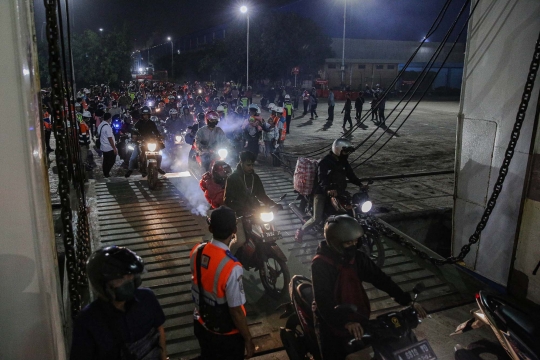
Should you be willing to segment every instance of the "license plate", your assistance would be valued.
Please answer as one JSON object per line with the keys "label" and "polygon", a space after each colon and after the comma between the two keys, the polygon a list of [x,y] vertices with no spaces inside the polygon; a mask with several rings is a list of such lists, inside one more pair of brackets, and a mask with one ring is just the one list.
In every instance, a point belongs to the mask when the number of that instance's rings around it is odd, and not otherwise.
{"label": "license plate", "polygon": [[423,340],[400,350],[393,352],[394,360],[434,360],[438,359],[427,340]]}
{"label": "license plate", "polygon": [[282,237],[281,233],[278,231],[272,231],[264,233],[264,240],[269,242],[271,241],[275,241],[281,239]]}

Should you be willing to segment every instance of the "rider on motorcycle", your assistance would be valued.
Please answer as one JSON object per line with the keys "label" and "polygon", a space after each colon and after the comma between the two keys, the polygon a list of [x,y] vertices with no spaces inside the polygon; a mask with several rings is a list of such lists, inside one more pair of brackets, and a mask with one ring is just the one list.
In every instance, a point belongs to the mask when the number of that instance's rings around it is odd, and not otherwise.
{"label": "rider on motorcycle", "polygon": [[192,126],[194,123],[193,117],[188,106],[182,108],[182,114],[179,119],[180,121],[181,127],[182,127],[184,131],[188,126]]}
{"label": "rider on motorcycle", "polygon": [[195,141],[197,149],[201,157],[202,165],[205,170],[208,171],[211,163],[211,156],[214,151],[217,152],[220,146],[226,146],[229,142],[226,135],[220,127],[216,127],[219,121],[219,116],[217,112],[213,111],[208,111],[205,116],[206,125],[198,130],[195,137]]}
{"label": "rider on motorcycle", "polygon": [[[370,305],[368,297],[362,283],[369,282],[378,289],[387,293],[399,304],[405,306],[410,305],[412,300],[409,294],[404,291],[370,259],[368,255],[357,249],[358,239],[363,236],[363,230],[360,224],[349,215],[330,216],[324,228],[324,236],[326,240],[321,242],[311,264],[314,299],[314,316],[319,329],[320,348],[324,360],[329,359],[341,360],[349,357],[346,352],[347,344],[352,338],[361,339],[364,331],[362,325],[370,316]],[[335,306],[349,304],[357,306],[356,312],[336,313]],[[414,307],[421,319],[427,315],[419,303],[414,303]],[[377,346],[382,346],[373,338],[372,347],[377,354]]]}
{"label": "rider on motorcycle", "polygon": [[213,209],[216,209],[222,205],[223,205],[224,199],[225,184],[228,177],[232,172],[231,168],[225,161],[216,161],[212,167],[212,170],[203,174],[199,184],[204,193],[206,199]]}
{"label": "rider on motorcycle", "polygon": [[318,163],[316,180],[313,192],[313,212],[312,216],[301,228],[296,230],[295,239],[298,242],[302,242],[304,233],[320,222],[321,222],[323,215],[327,197],[335,197],[345,192],[347,185],[347,180],[358,186],[364,186],[353,170],[348,161],[348,157],[355,149],[351,142],[347,139],[343,138],[337,138],[332,145],[332,150]]}
{"label": "rider on motorcycle", "polygon": [[[155,122],[154,121],[150,121],[151,111],[148,106],[144,106],[141,110],[141,119],[133,126],[132,137],[132,141],[137,141],[138,137],[144,138],[150,136],[154,136],[161,137],[160,133]],[[130,158],[128,171],[126,172],[125,177],[127,178],[131,175],[137,164],[139,155],[139,147],[135,146]],[[158,172],[163,175],[166,173],[160,168],[161,164],[161,157],[158,157],[157,162]],[[144,177],[148,174],[141,172],[141,175]]]}
{"label": "rider on motorcycle", "polygon": [[[254,171],[255,155],[251,152],[245,151],[240,154],[240,161],[235,170],[228,178],[225,186],[224,199],[224,204],[234,210],[238,216],[242,216],[251,214],[263,204],[269,207],[275,208],[279,210],[283,209],[282,205],[276,203],[267,196],[260,178]],[[238,229],[236,239],[231,242],[231,252],[233,253],[245,243],[245,235],[241,221],[237,225]]]}

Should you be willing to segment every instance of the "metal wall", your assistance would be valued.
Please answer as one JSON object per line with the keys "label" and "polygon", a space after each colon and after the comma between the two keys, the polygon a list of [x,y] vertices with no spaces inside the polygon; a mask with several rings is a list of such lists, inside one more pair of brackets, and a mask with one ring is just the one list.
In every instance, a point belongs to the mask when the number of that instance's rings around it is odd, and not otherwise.
{"label": "metal wall", "polygon": [[[469,24],[468,39],[462,90],[462,101],[458,119],[455,199],[453,233],[453,253],[457,254],[462,245],[468,242],[484,210],[500,168],[520,102],[534,47],[540,28],[540,2],[536,0],[479,0],[479,5]],[[480,274],[506,287],[510,270],[529,154],[535,111],[540,83],[538,78],[508,175],[496,206],[477,246],[473,247],[466,259],[466,264]]]}
{"label": "metal wall", "polygon": [[0,333],[0,359],[65,359],[65,346],[63,336],[56,264],[49,189],[40,132],[40,111],[38,102],[39,86],[32,7],[32,2],[21,0],[0,1],[0,68],[2,72],[2,85],[0,89],[0,107],[2,130],[0,134],[0,203],[2,208],[0,219],[0,317],[2,321]]}

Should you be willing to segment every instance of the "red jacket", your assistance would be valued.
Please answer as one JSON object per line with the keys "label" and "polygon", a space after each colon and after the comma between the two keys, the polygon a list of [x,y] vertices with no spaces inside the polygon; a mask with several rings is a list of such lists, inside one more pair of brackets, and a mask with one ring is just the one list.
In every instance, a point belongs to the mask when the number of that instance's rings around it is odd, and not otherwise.
{"label": "red jacket", "polygon": [[206,172],[202,177],[200,181],[200,187],[203,191],[206,199],[213,209],[220,207],[224,202],[223,197],[224,199],[224,186],[216,183],[213,180],[210,172]]}

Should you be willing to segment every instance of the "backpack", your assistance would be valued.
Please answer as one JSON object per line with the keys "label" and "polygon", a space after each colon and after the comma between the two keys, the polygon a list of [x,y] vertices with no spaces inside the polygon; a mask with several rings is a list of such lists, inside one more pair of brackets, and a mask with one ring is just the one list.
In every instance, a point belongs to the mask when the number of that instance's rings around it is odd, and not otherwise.
{"label": "backpack", "polygon": [[101,147],[101,143],[100,139],[101,137],[101,133],[103,129],[107,124],[108,126],[107,122],[106,124],[102,126],[98,134],[97,135],[96,142],[95,140],[95,145],[99,150]]}
{"label": "backpack", "polygon": [[313,189],[317,171],[319,161],[300,157],[302,158],[298,158],[293,178],[294,188],[297,192],[305,196],[311,195]]}

